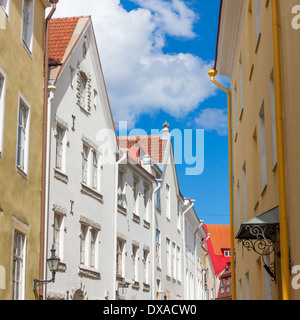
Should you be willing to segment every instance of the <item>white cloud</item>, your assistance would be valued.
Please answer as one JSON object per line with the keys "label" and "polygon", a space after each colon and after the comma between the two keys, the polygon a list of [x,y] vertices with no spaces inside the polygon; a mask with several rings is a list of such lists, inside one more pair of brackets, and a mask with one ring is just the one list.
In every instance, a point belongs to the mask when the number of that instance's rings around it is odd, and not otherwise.
{"label": "white cloud", "polygon": [[216,89],[214,85],[210,83],[207,72],[214,63],[210,61],[204,61],[199,57],[188,53],[170,54],[164,54],[162,50],[164,48],[166,35],[188,38],[194,38],[193,25],[197,18],[193,11],[187,7],[184,1],[180,0],[134,0],[141,8],[127,12],[121,5],[119,0],[88,0],[84,2],[80,0],[61,0],[58,4],[54,17],[91,15],[94,27],[109,97],[115,121],[128,120],[131,127],[141,114],[154,112],[162,110],[176,117],[184,117],[190,112],[198,108],[200,103],[215,93]]}
{"label": "white cloud", "polygon": [[215,130],[220,135],[227,135],[228,133],[228,120],[227,111],[225,110],[213,108],[209,108],[207,109],[203,109],[200,114],[195,120],[195,123],[201,127],[202,128],[208,131],[212,131]]}

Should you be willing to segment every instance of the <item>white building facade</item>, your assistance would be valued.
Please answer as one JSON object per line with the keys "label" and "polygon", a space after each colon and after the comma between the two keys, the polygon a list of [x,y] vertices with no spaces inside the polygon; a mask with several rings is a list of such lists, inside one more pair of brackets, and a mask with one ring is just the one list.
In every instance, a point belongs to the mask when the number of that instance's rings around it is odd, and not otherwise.
{"label": "white building facade", "polygon": [[[60,259],[59,269],[56,275],[55,283],[48,284],[46,290],[46,299],[71,299],[76,300],[111,299],[113,294],[112,270],[114,261],[112,236],[113,232],[113,204],[115,196],[114,175],[114,165],[107,161],[107,154],[113,156],[117,147],[116,135],[107,95],[92,24],[90,17],[52,19],[50,29],[50,58],[52,63],[50,77],[49,119],[50,123],[49,131],[48,194],[47,213],[46,250],[48,254],[53,245],[56,250],[56,254]],[[72,33],[69,37],[68,41],[61,50],[65,50],[61,60],[59,51],[56,47],[59,43],[63,44],[67,35],[64,30],[65,25],[73,26]],[[47,269],[44,277],[50,277]],[[103,143],[105,134],[109,138]]]}

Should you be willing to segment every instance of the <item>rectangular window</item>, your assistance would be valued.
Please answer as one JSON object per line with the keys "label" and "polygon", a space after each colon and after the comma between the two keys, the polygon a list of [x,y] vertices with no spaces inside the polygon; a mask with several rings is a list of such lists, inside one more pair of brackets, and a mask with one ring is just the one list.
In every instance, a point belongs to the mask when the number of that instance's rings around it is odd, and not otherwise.
{"label": "rectangular window", "polygon": [[22,300],[24,299],[24,295],[25,267],[25,236],[19,232],[15,231],[14,236],[14,240],[13,263],[13,268],[12,291],[12,295],[13,293],[12,299],[15,300]]}
{"label": "rectangular window", "polygon": [[237,85],[235,82],[234,91],[234,133],[236,136],[238,124],[238,119],[237,102],[237,94],[238,96],[237,89]]}
{"label": "rectangular window", "polygon": [[261,32],[261,22],[260,5],[260,0],[255,0],[254,4],[255,10],[255,24],[256,46],[257,46]]}
{"label": "rectangular window", "polygon": [[11,1],[7,0],[0,0],[0,6],[4,11],[7,17],[9,14],[9,2]]}
{"label": "rectangular window", "polygon": [[175,279],[176,279],[177,274],[176,273],[176,261],[177,263],[176,258],[176,245],[173,241],[172,246],[172,278]]}
{"label": "rectangular window", "polygon": [[97,233],[98,233],[95,229],[91,229],[90,232],[90,266],[94,268],[96,267],[96,247]]}
{"label": "rectangular window", "polygon": [[239,182],[238,180],[237,187],[236,197],[237,211],[237,216],[238,228],[240,225],[240,189]]}
{"label": "rectangular window", "polygon": [[169,184],[166,184],[166,215],[167,219],[171,220],[170,219],[170,188]]}
{"label": "rectangular window", "polygon": [[263,191],[266,186],[267,182],[266,160],[266,150],[265,131],[265,123],[264,108],[264,104],[263,102],[259,115],[259,130],[260,136],[259,134],[260,140],[260,154],[261,174],[261,191]]}
{"label": "rectangular window", "polygon": [[53,234],[53,242],[56,256],[62,258],[62,248],[61,250],[62,244],[62,238],[61,240],[62,234],[61,230],[62,228],[63,217],[61,214],[55,213],[54,215]]}
{"label": "rectangular window", "polygon": [[17,167],[23,172],[27,175],[28,167],[28,159],[29,137],[29,125],[30,109],[29,107],[22,98],[20,98],[19,105],[18,126],[17,149]]}
{"label": "rectangular window", "polygon": [[274,79],[273,70],[270,77],[270,85],[271,101],[271,105],[272,129],[272,133],[273,159],[273,166],[275,166],[277,162],[277,150],[276,131],[276,123],[275,104],[275,96]]}
{"label": "rectangular window", "polygon": [[146,187],[144,187],[144,217],[145,221],[149,222],[150,218],[149,215],[149,189]]}
{"label": "rectangular window", "polygon": [[5,95],[6,81],[6,77],[0,68],[0,157],[2,157],[3,153],[3,143],[4,125],[4,119],[5,101]]}
{"label": "rectangular window", "polygon": [[34,15],[34,0],[23,0],[22,19],[22,41],[26,48],[30,53],[32,53],[33,39],[33,35]]}
{"label": "rectangular window", "polygon": [[85,145],[83,145],[82,160],[82,182],[86,184],[87,184],[88,178],[88,166],[89,148]]}
{"label": "rectangular window", "polygon": [[247,198],[246,181],[246,162],[245,162],[242,169],[242,174],[243,192],[243,212],[244,222],[247,221]]}
{"label": "rectangular window", "polygon": [[240,54],[239,65],[239,82],[240,104],[240,118],[243,111],[244,106],[243,95],[243,72],[242,57],[242,53]]}
{"label": "rectangular window", "polygon": [[158,230],[156,230],[156,264],[158,268],[161,268],[161,240],[160,231]]}
{"label": "rectangular window", "polygon": [[116,265],[116,271],[118,276],[123,277],[124,277],[123,268],[123,257],[124,245],[124,241],[120,239],[117,239],[117,248]]}
{"label": "rectangular window", "polygon": [[118,204],[123,207],[125,207],[124,194],[123,196],[124,188],[124,174],[120,171],[119,170],[118,181]]}
{"label": "rectangular window", "polygon": [[177,252],[176,256],[177,266],[176,268],[177,278],[178,281],[181,281],[181,250],[179,246],[177,246]]}
{"label": "rectangular window", "polygon": [[136,282],[138,281],[138,247],[134,245],[132,245],[132,268],[133,276],[132,280]]}
{"label": "rectangular window", "polygon": [[92,150],[93,164],[92,181],[92,185],[93,189],[98,189],[98,160],[96,151]]}
{"label": "rectangular window", "polygon": [[61,127],[57,126],[56,145],[56,168],[62,170],[63,170],[63,163],[64,145],[64,141],[65,129],[64,131]]}
{"label": "rectangular window", "polygon": [[80,105],[84,110],[86,107],[86,102],[87,84],[87,78],[86,76],[82,71],[79,76],[80,86]]}
{"label": "rectangular window", "polygon": [[149,284],[149,263],[148,259],[149,255],[149,251],[144,249],[143,252],[144,271],[144,282],[145,284]]}
{"label": "rectangular window", "polygon": [[134,180],[133,192],[134,200],[134,214],[138,216],[139,214],[139,207],[138,194],[139,196],[138,187],[138,182]]}
{"label": "rectangular window", "polygon": [[166,256],[167,276],[170,277],[171,277],[172,274],[171,273],[172,269],[171,264],[172,264],[171,257],[171,243],[170,239],[166,238]]}
{"label": "rectangular window", "polygon": [[80,264],[86,265],[86,242],[87,230],[87,226],[83,224],[81,224],[80,242]]}
{"label": "rectangular window", "polygon": [[177,230],[181,231],[181,205],[179,200],[177,200]]}

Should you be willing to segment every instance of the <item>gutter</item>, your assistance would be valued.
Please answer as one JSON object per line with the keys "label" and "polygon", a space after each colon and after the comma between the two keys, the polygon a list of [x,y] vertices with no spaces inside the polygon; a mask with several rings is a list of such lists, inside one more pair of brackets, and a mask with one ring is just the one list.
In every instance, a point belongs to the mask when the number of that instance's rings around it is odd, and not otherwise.
{"label": "gutter", "polygon": [[279,205],[280,244],[281,259],[282,297],[283,300],[290,300],[290,279],[289,256],[288,228],[287,223],[286,187],[285,168],[284,143],[283,120],[282,89],[281,65],[279,24],[278,5],[278,0],[272,0],[271,4],[272,6],[272,24],[273,46],[274,70],[275,103],[276,132],[277,152],[278,183]]}
{"label": "gutter", "polygon": [[231,269],[232,291],[232,300],[236,300],[236,289],[235,272],[234,249],[235,245],[234,228],[233,202],[233,171],[232,166],[233,162],[232,157],[232,130],[231,99],[231,92],[214,79],[217,74],[217,72],[215,68],[208,71],[208,73],[212,82],[227,94],[227,98],[228,120],[228,146],[229,168],[229,186],[230,208],[230,231],[231,253]]}
{"label": "gutter", "polygon": [[156,229],[155,216],[156,218],[155,211],[156,213],[155,206],[155,196],[158,191],[161,187],[162,181],[164,180],[160,179],[158,179],[155,181],[159,184],[157,186],[154,190],[152,194],[152,217],[151,221],[152,229],[151,244],[152,256],[151,261],[152,259],[152,286],[151,284],[152,289],[151,294],[151,298],[152,300],[156,300],[155,295],[155,271],[156,267],[155,252],[156,252],[155,247],[156,233]]}
{"label": "gutter", "polygon": [[[184,286],[184,290],[186,289],[186,275],[185,277],[186,271],[186,249],[185,232],[185,214],[194,206],[195,202],[195,200],[191,200],[186,198],[184,198],[185,200],[191,203],[189,207],[182,213],[183,223],[183,261],[184,259],[183,264],[184,268],[183,269],[184,275],[183,273]],[[184,299],[186,299],[186,292],[184,291]]]}
{"label": "gutter", "polygon": [[127,155],[128,151],[126,148],[125,152],[120,159],[116,162],[115,167],[115,190],[113,220],[113,272],[112,277],[113,275],[112,295],[112,299],[116,301],[116,293],[117,289],[116,282],[116,261],[115,261],[117,253],[117,217],[118,211],[117,213],[118,207],[118,182],[119,168],[119,164],[120,164],[126,160],[127,160]]}
{"label": "gutter", "polygon": [[[43,128],[42,161],[41,194],[41,213],[40,236],[40,256],[39,275],[39,279],[44,279],[44,271],[45,249],[44,245],[45,235],[45,215],[46,187],[46,172],[47,162],[46,158],[47,154],[47,134],[48,102],[48,78],[49,68],[48,64],[49,54],[49,34],[50,20],[56,10],[56,5],[60,0],[50,0],[52,7],[50,12],[45,21],[45,43],[44,66],[44,91],[43,114]],[[43,297],[43,286],[39,286],[39,298],[42,299]]]}

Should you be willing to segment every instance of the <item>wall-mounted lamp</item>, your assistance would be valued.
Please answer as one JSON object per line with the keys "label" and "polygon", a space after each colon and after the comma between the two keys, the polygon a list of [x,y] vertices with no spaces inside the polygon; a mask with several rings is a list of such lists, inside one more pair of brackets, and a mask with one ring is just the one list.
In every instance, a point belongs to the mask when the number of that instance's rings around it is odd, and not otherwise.
{"label": "wall-mounted lamp", "polygon": [[52,273],[52,279],[50,280],[42,280],[34,279],[34,291],[36,291],[38,286],[49,283],[53,282],[54,284],[55,280],[55,276],[56,272],[58,269],[58,267],[60,260],[59,258],[55,256],[55,252],[54,245],[52,245],[51,253],[52,253],[50,258],[47,259],[47,263],[49,268]]}

